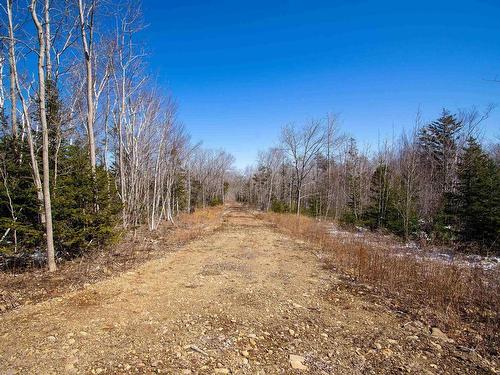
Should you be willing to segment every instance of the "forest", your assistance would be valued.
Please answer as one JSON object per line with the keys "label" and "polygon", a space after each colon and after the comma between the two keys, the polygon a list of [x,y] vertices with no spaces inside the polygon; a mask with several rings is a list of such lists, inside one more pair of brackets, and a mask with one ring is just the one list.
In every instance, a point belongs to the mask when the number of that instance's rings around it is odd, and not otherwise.
{"label": "forest", "polygon": [[256,167],[247,169],[238,182],[238,200],[252,204],[266,211],[289,212],[338,221],[348,227],[365,227],[375,231],[394,233],[405,240],[411,239],[426,243],[451,245],[462,251],[492,255],[500,253],[500,143],[485,143],[482,136],[481,124],[494,108],[490,106],[480,112],[475,108],[454,112],[444,109],[433,121],[425,122],[418,111],[413,126],[390,141],[379,142],[377,150],[361,149],[354,138],[341,132],[339,117],[333,114],[300,126],[292,124],[283,127],[277,145],[259,154]]}
{"label": "forest", "polygon": [[0,0],[0,374],[449,374],[499,374],[500,368],[500,116],[495,102],[500,84],[496,77],[500,50],[493,48],[500,35],[497,2],[428,2],[271,1],[260,2],[129,0]]}
{"label": "forest", "polygon": [[352,227],[358,226],[393,233],[404,239],[452,245],[463,251],[497,255],[500,250],[500,143],[484,143],[480,125],[494,108],[449,111],[445,109],[428,123],[417,113],[414,125],[390,141],[380,141],[376,150],[359,146],[354,137],[341,132],[339,117],[333,114],[300,126],[292,124],[284,126],[276,146],[260,153],[256,166],[239,173],[233,168],[235,158],[225,151],[206,149],[192,140],[176,113],[176,102],[171,94],[158,86],[148,67],[147,47],[139,36],[145,25],[140,9],[132,2],[111,4],[92,0],[66,1],[52,0],[21,2],[6,0],[0,31],[0,119],[1,123],[0,154],[0,251],[3,269],[13,264],[47,264],[50,270],[55,270],[57,261],[77,256],[90,249],[101,248],[119,239],[120,234],[143,225],[154,232],[164,220],[173,223],[178,212],[192,212],[195,208],[222,204],[229,191],[240,201],[266,211],[297,213],[336,221]]}
{"label": "forest", "polygon": [[176,104],[171,94],[159,88],[149,68],[147,48],[138,36],[145,26],[140,9],[134,1],[106,3],[94,0],[64,1],[52,0],[23,2],[8,0],[2,6],[2,23],[0,27],[0,169],[1,173],[0,202],[0,251],[3,268],[33,264],[48,265],[49,270],[55,270],[57,262],[112,243],[125,231],[145,224],[152,232],[164,221],[174,222],[176,213],[223,202],[228,187],[227,180],[234,158],[224,151],[207,149],[192,141],[183,124],[176,118]]}

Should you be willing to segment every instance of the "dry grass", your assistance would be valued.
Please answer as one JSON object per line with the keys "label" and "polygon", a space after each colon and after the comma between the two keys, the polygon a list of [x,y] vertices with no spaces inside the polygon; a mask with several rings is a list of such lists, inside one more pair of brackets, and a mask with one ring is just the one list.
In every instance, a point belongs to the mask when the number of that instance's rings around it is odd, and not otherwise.
{"label": "dry grass", "polygon": [[459,341],[471,348],[487,352],[491,355],[497,355],[500,342],[500,273],[499,267],[488,271],[478,267],[465,267],[452,263],[445,263],[428,259],[421,259],[402,254],[396,255],[390,251],[374,247],[355,239],[349,243],[338,241],[327,230],[324,224],[309,218],[292,215],[264,213],[262,218],[273,223],[281,230],[292,236],[305,240],[319,247],[326,258],[326,266],[343,274],[347,280],[354,281],[353,285],[361,283],[367,284],[390,299],[386,300],[400,310],[406,311],[432,325],[437,325],[450,332]]}

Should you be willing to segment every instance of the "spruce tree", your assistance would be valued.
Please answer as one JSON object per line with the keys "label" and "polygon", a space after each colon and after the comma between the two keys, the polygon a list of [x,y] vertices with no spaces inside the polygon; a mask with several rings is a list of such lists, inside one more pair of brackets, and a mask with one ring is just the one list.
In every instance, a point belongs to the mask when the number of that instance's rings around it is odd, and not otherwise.
{"label": "spruce tree", "polygon": [[430,222],[430,229],[435,237],[441,241],[446,243],[455,239],[452,229],[453,224],[453,215],[450,215],[449,208],[453,204],[451,200],[456,188],[456,180],[458,152],[457,145],[460,134],[464,124],[444,108],[441,117],[424,127],[421,131],[419,137],[419,141],[421,161],[421,167],[425,169],[429,177],[426,183],[426,189],[430,189],[429,197],[432,199],[432,210],[427,218]]}
{"label": "spruce tree", "polygon": [[441,117],[429,124],[421,130],[419,140],[423,157],[426,158],[428,163],[431,163],[435,170],[440,192],[443,193],[452,191],[453,187],[454,173],[456,164],[457,146],[457,140],[460,132],[464,124],[448,111],[444,109],[442,113]]}
{"label": "spruce tree", "polygon": [[500,170],[493,160],[483,151],[479,143],[473,138],[469,138],[460,166],[459,164],[458,176],[459,180],[456,197],[457,206],[456,210],[459,236],[462,241],[478,243],[484,251],[491,249],[500,252]]}
{"label": "spruce tree", "polygon": [[369,205],[366,210],[364,215],[366,224],[372,229],[377,229],[386,227],[387,221],[387,216],[389,200],[389,173],[388,166],[380,161],[372,176],[370,187]]}
{"label": "spruce tree", "polygon": [[361,178],[359,169],[360,159],[359,153],[356,142],[354,138],[350,138],[349,144],[346,157],[347,157],[346,162],[346,188],[348,200],[347,203],[347,209],[342,218],[344,222],[352,224],[357,223],[360,218],[361,208]]}

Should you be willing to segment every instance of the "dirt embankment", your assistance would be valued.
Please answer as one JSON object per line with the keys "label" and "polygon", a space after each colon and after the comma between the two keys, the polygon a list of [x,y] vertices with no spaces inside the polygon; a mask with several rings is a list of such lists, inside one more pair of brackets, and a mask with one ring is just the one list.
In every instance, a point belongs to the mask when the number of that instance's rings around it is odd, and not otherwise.
{"label": "dirt embankment", "polygon": [[287,237],[239,206],[227,207],[222,225],[219,229],[187,244],[177,251],[146,263],[124,273],[73,292],[36,304],[21,307],[0,316],[0,374],[44,373],[121,374],[128,373],[205,374],[309,374],[404,373],[424,374],[453,373],[494,373],[495,363],[482,358],[474,352],[463,351],[440,331],[431,332],[428,326],[403,314],[392,311],[383,304],[345,287],[335,273],[325,270],[315,254],[307,244]]}

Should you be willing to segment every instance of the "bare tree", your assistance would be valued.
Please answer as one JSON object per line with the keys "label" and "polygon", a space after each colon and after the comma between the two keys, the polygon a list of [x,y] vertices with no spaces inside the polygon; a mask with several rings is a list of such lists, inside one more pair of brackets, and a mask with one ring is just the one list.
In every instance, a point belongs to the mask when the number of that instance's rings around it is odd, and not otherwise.
{"label": "bare tree", "polygon": [[87,108],[86,119],[88,142],[90,161],[93,175],[95,176],[96,168],[96,152],[94,128],[95,117],[94,90],[93,56],[94,24],[94,20],[96,8],[96,0],[90,0],[88,4],[82,0],[78,0],[78,6],[80,30],[86,73],[86,98]]}
{"label": "bare tree", "polygon": [[42,151],[43,173],[43,189],[46,235],[47,249],[48,267],[51,272],[56,270],[55,255],[53,239],[52,214],[50,188],[49,150],[49,145],[46,106],[46,86],[45,73],[44,68],[46,52],[46,41],[42,24],[39,20],[36,7],[38,1],[32,0],[30,6],[31,15],[37,31],[38,41],[38,88],[38,101],[40,121],[42,128]]}
{"label": "bare tree", "polygon": [[17,73],[16,68],[17,66],[15,50],[15,46],[14,29],[12,8],[13,4],[13,0],[7,0],[6,8],[8,21],[8,32],[9,36],[8,41],[9,58],[10,72],[10,93],[11,121],[12,133],[15,139],[16,139],[18,135],[17,114],[17,104],[16,81]]}
{"label": "bare tree", "polygon": [[282,130],[281,141],[285,152],[290,159],[294,168],[296,180],[296,193],[297,215],[300,215],[300,208],[302,196],[304,180],[309,174],[313,166],[314,159],[323,148],[325,144],[326,139],[324,126],[321,121],[317,121],[313,120],[307,125],[300,129],[292,125],[285,126]]}

